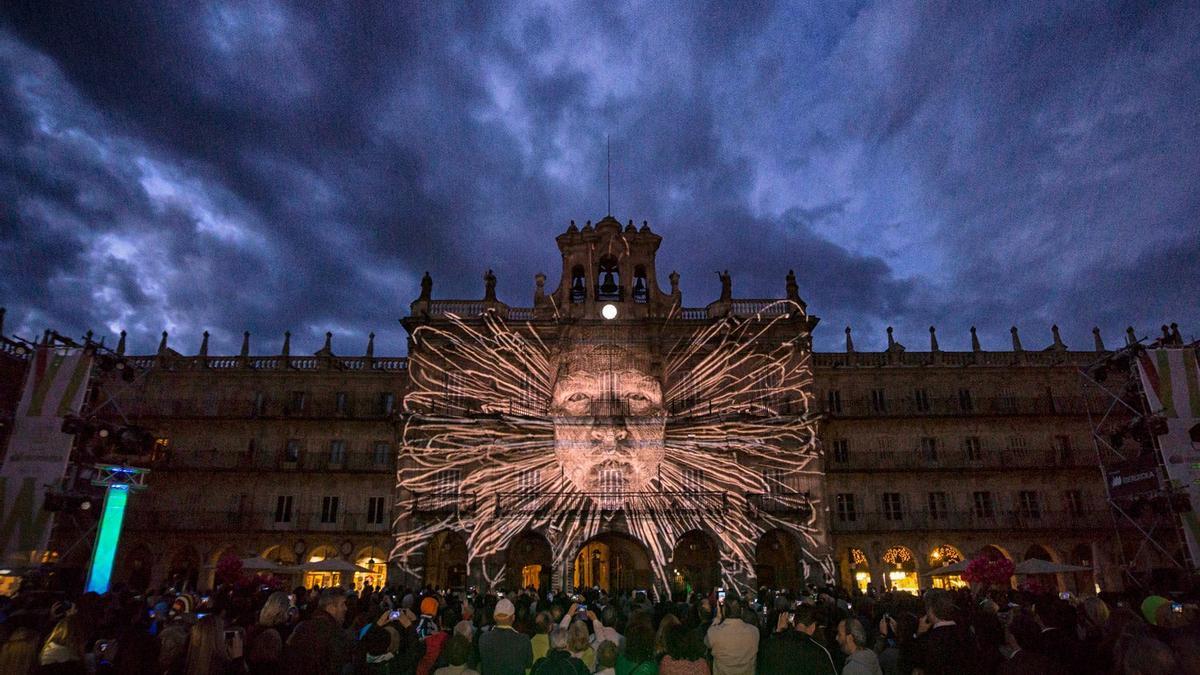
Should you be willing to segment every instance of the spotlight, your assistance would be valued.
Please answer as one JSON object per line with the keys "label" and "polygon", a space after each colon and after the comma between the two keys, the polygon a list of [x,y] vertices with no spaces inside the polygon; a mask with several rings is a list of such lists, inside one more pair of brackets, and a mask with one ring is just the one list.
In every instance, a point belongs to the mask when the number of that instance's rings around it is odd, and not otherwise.
{"label": "spotlight", "polygon": [[614,304],[610,303],[604,305],[601,310],[602,316],[607,320],[611,320],[616,318],[618,314],[617,308]]}

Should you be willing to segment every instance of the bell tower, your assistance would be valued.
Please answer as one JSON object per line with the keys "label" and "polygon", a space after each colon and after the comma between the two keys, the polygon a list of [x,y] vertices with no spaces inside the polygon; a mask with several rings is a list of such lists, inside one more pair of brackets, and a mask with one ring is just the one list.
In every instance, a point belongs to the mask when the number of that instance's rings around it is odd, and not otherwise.
{"label": "bell tower", "polygon": [[646,222],[638,230],[631,219],[624,228],[613,216],[607,216],[593,226],[589,220],[580,230],[573,220],[567,230],[555,238],[562,255],[562,274],[559,285],[553,293],[535,298],[535,312],[579,319],[631,319],[667,316],[680,299],[677,289],[670,293],[663,293],[658,286],[654,259],[662,238],[651,231]]}

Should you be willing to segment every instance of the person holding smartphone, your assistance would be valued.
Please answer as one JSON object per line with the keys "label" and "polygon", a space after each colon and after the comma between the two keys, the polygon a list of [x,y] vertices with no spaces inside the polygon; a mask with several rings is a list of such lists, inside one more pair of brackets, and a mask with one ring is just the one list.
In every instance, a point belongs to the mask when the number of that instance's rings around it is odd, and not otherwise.
{"label": "person holding smartphone", "polygon": [[755,672],[759,639],[759,632],[756,626],[745,623],[742,619],[743,606],[737,592],[732,590],[717,589],[717,606],[715,616],[705,636],[705,643],[712,651],[714,675],[725,673],[750,673]]}
{"label": "person holding smartphone", "polygon": [[774,633],[768,637],[760,655],[759,673],[787,673],[792,672],[819,675],[837,675],[832,654],[813,637],[818,626],[817,611],[812,605],[805,604],[779,613]]}

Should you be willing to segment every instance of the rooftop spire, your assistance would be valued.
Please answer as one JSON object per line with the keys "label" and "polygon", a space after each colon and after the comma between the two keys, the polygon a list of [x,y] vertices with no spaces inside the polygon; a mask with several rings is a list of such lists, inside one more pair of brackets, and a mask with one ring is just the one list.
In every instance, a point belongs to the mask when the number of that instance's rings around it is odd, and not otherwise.
{"label": "rooftop spire", "polygon": [[369,335],[369,339],[366,351],[366,358],[373,358],[374,352],[374,343],[375,335],[372,331]]}
{"label": "rooftop spire", "polygon": [[124,329],[120,333],[119,341],[116,350],[116,354],[123,356],[126,350],[126,341],[127,333]]}
{"label": "rooftop spire", "polygon": [[1012,326],[1010,330],[1012,338],[1012,347],[1014,352],[1022,352],[1023,348],[1020,340],[1018,330],[1016,326]]}
{"label": "rooftop spire", "polygon": [[1099,327],[1094,327],[1092,331],[1094,338],[1094,345],[1095,351],[1100,352],[1106,351],[1100,331]]}
{"label": "rooftop spire", "polygon": [[202,357],[207,357],[208,351],[209,339],[210,335],[208,331],[204,331],[202,337],[202,342],[200,347],[199,356]]}
{"label": "rooftop spire", "polygon": [[161,335],[160,344],[158,348],[158,353],[161,354],[166,353],[167,347],[168,331],[164,330]]}
{"label": "rooftop spire", "polygon": [[929,328],[930,336],[930,347],[932,352],[936,352],[939,351],[939,346],[936,334],[936,327],[931,325]]}
{"label": "rooftop spire", "polygon": [[282,349],[281,354],[282,356],[286,357],[290,356],[290,331],[285,331],[285,335]]}
{"label": "rooftop spire", "polygon": [[845,342],[846,346],[846,353],[852,353],[855,351],[851,333],[852,331],[851,326],[846,326],[845,331],[846,338]]}
{"label": "rooftop spire", "polygon": [[975,325],[970,327],[971,340],[972,352],[981,352],[981,345],[979,339],[977,335],[977,331]]}

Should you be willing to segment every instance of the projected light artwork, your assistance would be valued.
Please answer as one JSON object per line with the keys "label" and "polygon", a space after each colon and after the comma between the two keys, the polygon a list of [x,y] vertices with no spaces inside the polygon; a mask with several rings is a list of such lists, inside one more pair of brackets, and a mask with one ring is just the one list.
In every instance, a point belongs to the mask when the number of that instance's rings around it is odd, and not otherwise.
{"label": "projected light artwork", "polygon": [[[820,475],[812,405],[810,352],[805,341],[786,328],[805,308],[789,299],[763,307],[752,316],[726,316],[681,330],[648,332],[643,325],[608,321],[555,324],[553,340],[532,322],[511,325],[492,310],[470,320],[451,315],[437,325],[421,325],[414,332],[398,480],[401,496],[392,561],[418,581],[454,586],[470,574],[493,586],[524,586],[540,574],[557,584],[636,588],[653,584],[661,589],[701,583],[683,578],[685,565],[716,563],[715,581],[747,591],[763,578],[763,556],[779,560],[776,581],[797,581],[808,575],[832,574],[818,499],[807,491]],[[448,557],[465,547],[465,561],[454,563]],[[536,564],[512,562],[524,556],[542,556]],[[715,548],[706,562],[704,546]]]}

